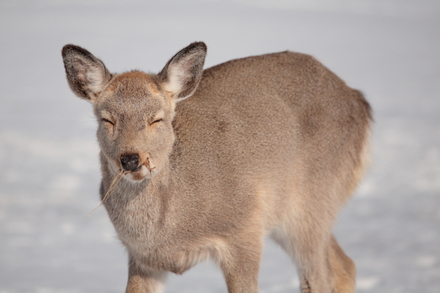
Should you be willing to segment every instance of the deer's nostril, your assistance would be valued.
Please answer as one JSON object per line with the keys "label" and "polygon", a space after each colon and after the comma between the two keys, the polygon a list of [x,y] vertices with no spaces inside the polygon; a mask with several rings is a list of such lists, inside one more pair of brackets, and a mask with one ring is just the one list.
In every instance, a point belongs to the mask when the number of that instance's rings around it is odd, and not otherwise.
{"label": "deer's nostril", "polygon": [[126,171],[131,171],[135,170],[138,166],[139,164],[139,158],[138,154],[123,154],[122,156],[121,154],[120,160],[122,168]]}

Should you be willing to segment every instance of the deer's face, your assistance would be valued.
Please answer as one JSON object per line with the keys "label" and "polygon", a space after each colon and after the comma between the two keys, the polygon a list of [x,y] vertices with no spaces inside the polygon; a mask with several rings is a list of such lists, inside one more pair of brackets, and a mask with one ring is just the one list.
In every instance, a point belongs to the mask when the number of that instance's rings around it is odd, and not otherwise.
{"label": "deer's face", "polygon": [[196,42],[183,49],[170,59],[160,73],[156,75],[151,75],[138,71],[133,71],[115,75],[111,74],[102,61],[83,48],[73,45],[64,46],[62,53],[67,79],[70,87],[75,94],[93,104],[98,123],[98,138],[103,157],[115,172],[122,170],[130,173],[124,177],[137,181],[158,174],[165,166],[173,145],[174,137],[172,123],[176,103],[191,96],[195,91],[201,79],[207,48],[204,43]]}
{"label": "deer's face", "polygon": [[118,75],[112,79],[100,95],[95,104],[95,112],[99,125],[97,133],[99,143],[102,153],[115,173],[119,170],[130,172],[126,177],[133,180],[141,180],[157,174],[163,167],[172,148],[174,137],[172,126],[175,102],[161,87],[157,82],[147,74],[135,71]]}

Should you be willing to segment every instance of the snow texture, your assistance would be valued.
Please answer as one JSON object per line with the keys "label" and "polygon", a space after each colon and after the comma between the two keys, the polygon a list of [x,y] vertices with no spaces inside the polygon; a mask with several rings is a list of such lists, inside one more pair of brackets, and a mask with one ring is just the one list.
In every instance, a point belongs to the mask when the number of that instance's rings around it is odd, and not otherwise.
{"label": "snow texture", "polygon": [[[286,50],[297,51],[313,55],[353,87],[362,90],[374,109],[375,115],[372,144],[373,165],[353,198],[343,210],[335,226],[335,232],[342,247],[356,262],[358,271],[357,292],[382,292],[393,293],[440,292],[440,2],[425,0],[294,0],[274,1],[252,0],[208,1],[130,1],[57,0],[13,1],[1,0],[0,8],[0,293],[36,292],[41,293],[123,292],[127,278],[126,253],[119,242],[103,208],[86,218],[87,214],[99,204],[98,191],[99,180],[98,149],[95,137],[96,123],[89,104],[77,98],[70,92],[65,77],[60,50],[67,42],[83,46],[103,60],[112,72],[136,69],[157,72],[173,54],[193,41],[205,41],[208,45],[207,67],[235,58]],[[298,280],[294,266],[280,248],[268,240],[260,273],[260,288],[263,293],[298,292]],[[221,272],[212,263],[202,263],[182,276],[170,276],[165,292],[227,292]]]}

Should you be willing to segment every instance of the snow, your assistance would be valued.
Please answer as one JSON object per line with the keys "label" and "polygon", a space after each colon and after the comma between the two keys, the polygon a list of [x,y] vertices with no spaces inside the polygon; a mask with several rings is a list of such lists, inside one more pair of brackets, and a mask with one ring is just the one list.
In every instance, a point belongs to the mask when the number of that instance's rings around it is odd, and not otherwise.
{"label": "snow", "polygon": [[[235,58],[286,50],[297,51],[313,55],[353,87],[362,90],[374,109],[375,115],[372,144],[373,164],[354,197],[343,210],[334,229],[342,248],[356,261],[358,271],[357,292],[438,292],[440,288],[440,115],[440,5],[439,1],[389,0],[315,0],[269,1],[255,0],[205,1],[200,0],[148,2],[138,0],[122,1],[63,0],[13,1],[2,0],[0,4],[0,247],[0,293],[35,292],[39,293],[124,292],[127,274],[125,250],[119,242],[103,208],[86,217],[98,204],[99,169],[95,134],[96,124],[90,105],[71,94],[66,81],[60,53],[63,44],[72,43],[85,47],[104,61],[111,71],[135,69],[157,72],[175,52],[197,39],[208,44],[207,67]],[[280,248],[267,241],[260,276],[261,293],[298,292],[298,280],[294,266]],[[203,263],[181,276],[170,275],[166,292],[227,292],[221,273],[212,263]]]}

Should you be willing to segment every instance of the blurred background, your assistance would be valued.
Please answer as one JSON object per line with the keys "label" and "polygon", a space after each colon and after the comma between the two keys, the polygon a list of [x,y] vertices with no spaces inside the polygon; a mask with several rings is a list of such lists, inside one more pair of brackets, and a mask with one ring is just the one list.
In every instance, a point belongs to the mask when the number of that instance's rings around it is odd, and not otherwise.
{"label": "blurred background", "polygon": [[[91,105],[73,95],[68,88],[61,57],[61,46],[71,43],[83,46],[103,60],[112,72],[136,69],[157,73],[172,55],[193,41],[205,41],[208,46],[207,67],[235,58],[287,50],[301,52],[313,55],[353,87],[361,90],[372,105],[375,115],[372,143],[373,164],[355,195],[342,212],[335,226],[335,232],[341,245],[358,266],[357,292],[440,292],[440,2],[425,0],[232,0],[226,1],[204,0],[175,1],[107,0],[0,0],[0,293],[36,292],[41,293],[124,292],[127,277],[126,254],[117,238],[104,209],[100,208],[87,218],[87,214],[99,204],[98,189],[100,178],[97,143],[95,137],[96,124]],[[294,266],[280,248],[268,240],[260,274],[260,292],[298,292],[298,280]],[[170,275],[166,292],[227,292],[221,272],[212,263],[202,263],[182,276]]]}

